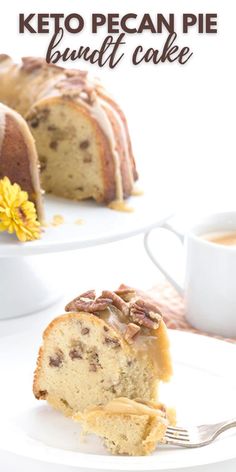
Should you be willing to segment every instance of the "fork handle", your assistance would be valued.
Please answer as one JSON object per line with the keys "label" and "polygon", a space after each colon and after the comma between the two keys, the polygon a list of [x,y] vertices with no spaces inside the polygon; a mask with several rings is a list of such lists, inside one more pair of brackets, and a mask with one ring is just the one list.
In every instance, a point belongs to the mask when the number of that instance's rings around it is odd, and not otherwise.
{"label": "fork handle", "polygon": [[236,427],[236,418],[233,419],[225,423],[221,423],[219,426],[219,427],[215,433],[214,434],[214,438],[215,438],[227,430],[231,428]]}

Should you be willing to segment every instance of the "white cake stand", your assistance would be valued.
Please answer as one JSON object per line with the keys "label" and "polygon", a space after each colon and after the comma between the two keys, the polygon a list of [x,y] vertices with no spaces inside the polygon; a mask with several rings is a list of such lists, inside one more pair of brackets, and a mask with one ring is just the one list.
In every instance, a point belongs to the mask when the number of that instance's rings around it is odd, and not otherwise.
{"label": "white cake stand", "polygon": [[162,224],[171,214],[170,206],[165,202],[165,198],[160,199],[152,194],[147,193],[143,196],[129,198],[129,205],[135,210],[131,213],[117,212],[98,205],[93,201],[79,202],[74,202],[50,196],[45,197],[46,221],[52,221],[53,215],[61,215],[64,219],[64,223],[59,226],[46,228],[42,238],[37,241],[22,243],[18,242],[15,236],[0,232],[0,319],[22,316],[44,308],[58,299],[63,293],[63,282],[70,275],[60,272],[60,259],[59,254],[69,250],[73,250],[106,243],[129,237],[148,230]]}

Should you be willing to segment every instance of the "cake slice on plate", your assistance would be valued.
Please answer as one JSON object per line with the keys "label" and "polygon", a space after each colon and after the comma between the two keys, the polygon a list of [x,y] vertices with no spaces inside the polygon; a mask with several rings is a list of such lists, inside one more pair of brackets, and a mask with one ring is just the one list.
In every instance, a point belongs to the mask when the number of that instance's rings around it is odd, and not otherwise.
{"label": "cake slice on plate", "polygon": [[43,345],[40,349],[34,380],[33,391],[37,399],[45,399],[53,406],[67,415],[72,416],[78,412],[82,412],[90,406],[103,405],[118,397],[126,397],[132,399],[140,398],[144,401],[155,401],[157,397],[157,391],[159,383],[171,379],[172,369],[167,330],[161,315],[155,304],[140,298],[132,289],[122,288],[116,292],[104,291],[98,297],[93,290],[81,295],[68,304],[66,308],[67,313],[53,320],[46,329],[43,336]]}

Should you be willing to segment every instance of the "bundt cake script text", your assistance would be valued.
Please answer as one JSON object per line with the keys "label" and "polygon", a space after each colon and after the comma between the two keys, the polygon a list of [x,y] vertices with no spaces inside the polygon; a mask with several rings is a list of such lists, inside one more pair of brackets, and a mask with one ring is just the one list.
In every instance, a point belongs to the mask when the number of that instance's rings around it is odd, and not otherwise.
{"label": "bundt cake script text", "polygon": [[[167,35],[161,45],[145,48],[142,44],[138,44],[131,52],[131,60],[134,66],[143,63],[153,63],[154,65],[177,62],[182,65],[186,64],[193,55],[190,46],[179,46],[177,42],[178,38],[176,21],[173,13],[165,15],[161,14],[151,15],[146,13],[140,17],[135,13],[129,13],[122,16],[117,13],[110,13],[106,15],[98,13],[91,15],[90,21],[85,21],[83,15],[76,13],[66,15],[62,13],[48,13],[40,14],[32,13],[28,14],[19,13],[19,33],[52,34],[46,54],[46,62],[55,64],[59,61],[85,61],[102,67],[107,66],[112,69],[116,67],[124,57],[128,50],[127,36],[131,34],[139,34],[146,33],[162,35],[163,33]],[[186,35],[192,28],[199,34],[208,34],[217,33],[217,14],[211,13],[188,14],[184,13],[178,22],[181,26],[179,33]],[[78,49],[73,49],[64,44],[65,32],[76,34],[84,33],[85,25],[91,24],[91,34],[97,34],[103,27],[108,35],[101,42],[101,46],[95,49],[89,46],[79,45]]]}

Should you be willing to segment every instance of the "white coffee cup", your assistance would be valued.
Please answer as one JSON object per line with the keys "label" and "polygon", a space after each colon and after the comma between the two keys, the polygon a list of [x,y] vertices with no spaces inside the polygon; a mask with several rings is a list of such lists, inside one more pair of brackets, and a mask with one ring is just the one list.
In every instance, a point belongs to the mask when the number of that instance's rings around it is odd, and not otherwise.
{"label": "white coffee cup", "polygon": [[236,231],[236,212],[225,212],[227,213],[213,214],[203,219],[189,230],[183,235],[177,231],[167,223],[162,226],[176,234],[184,244],[185,254],[185,268],[184,287],[181,287],[175,279],[156,259],[150,244],[149,238],[150,232],[145,236],[145,247],[150,257],[155,264],[170,282],[184,298],[186,310],[186,319],[195,328],[214,334],[221,335],[227,337],[236,337],[236,246],[229,246],[220,244],[216,244],[202,237],[211,233],[218,233]]}

